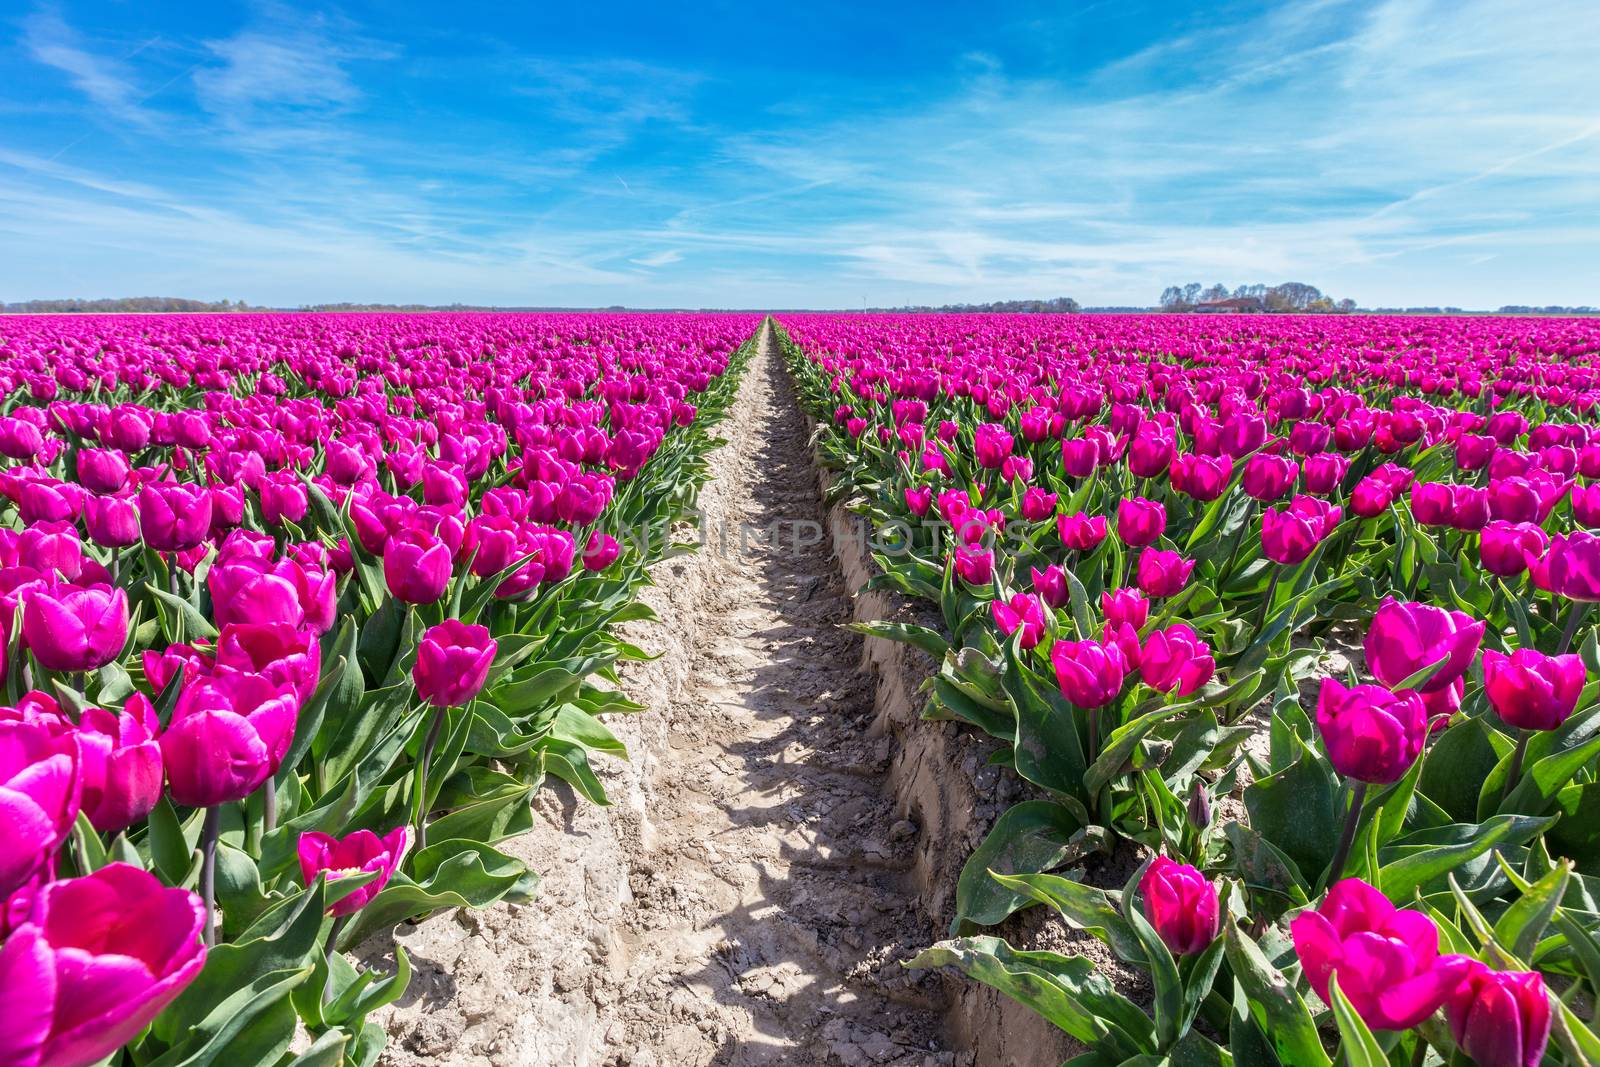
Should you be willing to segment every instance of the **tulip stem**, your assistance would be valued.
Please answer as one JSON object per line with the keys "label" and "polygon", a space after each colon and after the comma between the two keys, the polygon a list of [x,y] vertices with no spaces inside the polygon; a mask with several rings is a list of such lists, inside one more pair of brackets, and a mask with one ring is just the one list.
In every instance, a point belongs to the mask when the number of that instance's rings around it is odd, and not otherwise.
{"label": "tulip stem", "polygon": [[1354,786],[1344,828],[1341,834],[1331,866],[1328,881],[1330,885],[1341,877],[1353,843],[1359,823],[1368,786],[1367,782],[1357,782]]}
{"label": "tulip stem", "polygon": [[323,987],[322,998],[323,1004],[329,1004],[334,1000],[333,984],[333,972],[334,960],[340,954],[337,946],[339,938],[348,922],[350,915],[335,917],[330,928],[326,953],[326,962],[328,973]]}
{"label": "tulip stem", "polygon": [[1517,742],[1501,796],[1502,804],[1516,786],[1522,771],[1531,734],[1529,730],[1519,728]]}
{"label": "tulip stem", "polygon": [[200,884],[202,900],[205,909],[204,944],[209,948],[215,944],[215,869],[216,849],[220,832],[221,808],[214,805],[206,809],[201,838],[202,864]]}
{"label": "tulip stem", "polygon": [[1559,647],[1556,654],[1563,655],[1569,651],[1581,621],[1588,613],[1589,605],[1588,601],[1574,601],[1565,626]]}
{"label": "tulip stem", "polygon": [[263,834],[272,832],[276,826],[278,809],[275,778],[269,777],[263,785]]}
{"label": "tulip stem", "polygon": [[434,709],[433,717],[424,745],[418,770],[416,794],[414,802],[414,821],[416,825],[417,848],[419,852],[426,847],[426,832],[427,782],[428,770],[444,720],[444,709]]}
{"label": "tulip stem", "polygon": [[1261,613],[1256,626],[1257,635],[1264,630],[1269,617],[1283,567],[1274,565],[1270,575],[1269,580],[1262,603]]}

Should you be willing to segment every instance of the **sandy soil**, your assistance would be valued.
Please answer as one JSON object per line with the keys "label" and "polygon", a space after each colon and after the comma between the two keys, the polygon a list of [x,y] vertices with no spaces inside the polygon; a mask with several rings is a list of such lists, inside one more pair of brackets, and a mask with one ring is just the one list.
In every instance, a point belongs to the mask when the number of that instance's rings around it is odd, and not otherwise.
{"label": "sandy soil", "polygon": [[[605,771],[612,808],[585,805],[555,783],[540,790],[541,826],[507,846],[545,876],[539,900],[530,905],[439,916],[396,933],[418,969],[411,991],[383,1020],[392,1036],[386,1063],[620,1065],[631,1067],[769,1064],[966,1066],[973,1058],[944,1045],[942,981],[899,964],[938,936],[916,902],[921,888],[911,872],[920,826],[897,813],[885,786],[897,741],[879,726],[859,640],[841,629],[852,608],[828,546],[802,418],[769,340],[748,371],[701,502],[708,542],[700,552],[661,564],[647,597],[661,622],[634,625],[629,637],[662,657],[629,670],[626,691],[653,710],[612,725],[635,755]],[[390,946],[376,939],[362,954],[380,966]]]}

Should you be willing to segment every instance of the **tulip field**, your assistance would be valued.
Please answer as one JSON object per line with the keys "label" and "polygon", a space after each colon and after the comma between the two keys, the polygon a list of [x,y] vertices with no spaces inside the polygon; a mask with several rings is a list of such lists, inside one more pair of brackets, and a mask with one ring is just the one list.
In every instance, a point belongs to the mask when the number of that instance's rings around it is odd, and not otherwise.
{"label": "tulip field", "polygon": [[[927,602],[943,626],[877,621],[862,630],[923,648],[935,661],[924,718],[959,722],[994,738],[996,762],[1031,788],[999,818],[960,875],[952,937],[924,951],[915,966],[953,966],[1033,1008],[1088,1049],[1074,1064],[1477,1064],[1489,1067],[1600,1063],[1594,1007],[1600,983],[1600,655],[1590,605],[1600,600],[1600,327],[1581,319],[1112,316],[788,317],[781,323],[784,357],[819,428],[816,445],[838,500],[870,523],[878,585]],[[981,930],[1041,904],[1147,980],[1142,991],[1097,972],[1089,957],[1019,949]],[[1132,854],[1138,870],[1125,884],[1096,883],[1099,858]]]}
{"label": "tulip field", "polygon": [[[932,657],[923,718],[978,731],[1022,798],[1002,812],[960,872],[950,930],[930,930],[912,967],[960,972],[1030,1007],[1085,1047],[1076,1067],[1600,1064],[1600,616],[1600,326],[1586,319],[1257,316],[792,315],[771,326],[838,504],[866,522],[879,587],[921,603],[927,619],[855,624]],[[648,656],[618,629],[654,615],[637,597],[692,510],[763,325],[754,314],[0,316],[0,686],[0,1067],[372,1066],[389,1037],[373,1016],[406,994],[412,963],[396,943],[384,968],[353,962],[353,949],[438,912],[537,901],[539,877],[507,843],[536,829],[536,791],[554,779],[591,805],[608,803],[599,759],[624,754],[607,717],[653,712],[628,697],[618,666]],[[1039,905],[1120,963],[1017,946],[1015,913]]]}
{"label": "tulip field", "polygon": [[397,946],[390,971],[359,970],[342,950],[432,911],[531,899],[538,874],[497,846],[531,828],[533,792],[551,775],[597,804],[607,799],[590,757],[621,750],[604,717],[641,710],[616,688],[616,664],[643,655],[615,627],[651,613],[634,598],[692,504],[758,322],[754,316],[298,316],[11,318],[0,320],[0,495],[0,628],[6,704],[0,718],[0,1065],[374,1064],[387,1037],[367,1016],[405,993],[411,965]]}

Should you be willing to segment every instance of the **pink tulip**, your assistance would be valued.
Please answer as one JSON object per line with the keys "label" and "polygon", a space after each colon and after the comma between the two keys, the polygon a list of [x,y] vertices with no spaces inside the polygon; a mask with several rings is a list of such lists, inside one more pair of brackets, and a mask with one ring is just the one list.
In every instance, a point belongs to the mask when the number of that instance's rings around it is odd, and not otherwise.
{"label": "pink tulip", "polygon": [[276,773],[292,741],[299,708],[293,688],[286,683],[274,683],[258,675],[232,674],[186,681],[171,720],[160,741],[173,801],[193,807],[205,807],[245,799]]}
{"label": "pink tulip", "polygon": [[1473,960],[1467,974],[1446,1002],[1446,1014],[1456,1045],[1479,1067],[1538,1067],[1543,1062],[1553,1023],[1550,996],[1539,972],[1496,972]]}
{"label": "pink tulip", "polygon": [[1500,577],[1514,577],[1523,573],[1527,568],[1527,557],[1531,555],[1537,557],[1542,556],[1549,544],[1549,538],[1540,527],[1529,523],[1489,522],[1482,531],[1479,546],[1480,560],[1485,570]]}
{"label": "pink tulip", "polygon": [[1111,702],[1120,692],[1126,673],[1125,659],[1118,647],[1095,641],[1056,641],[1049,653],[1061,692],[1068,701],[1083,709],[1099,708]]}
{"label": "pink tulip", "polygon": [[423,636],[413,671],[413,680],[419,696],[433,706],[442,708],[459,706],[470,702],[482,688],[497,650],[497,642],[490,637],[488,627],[465,624],[453,618],[428,629]]}
{"label": "pink tulip", "polygon": [[590,535],[586,544],[582,559],[584,569],[593,572],[603,571],[610,567],[620,555],[620,545],[614,537],[594,530]]}
{"label": "pink tulip", "polygon": [[113,834],[143,821],[161,797],[165,777],[158,739],[160,728],[153,705],[141,693],[130,697],[120,715],[94,705],[84,709],[77,734],[81,749],[82,809],[97,831]]}
{"label": "pink tulip", "polygon": [[1047,621],[1039,596],[1018,592],[1008,601],[996,600],[991,602],[991,613],[997,628],[1008,637],[1021,632],[1020,647],[1025,650],[1037,646],[1045,632]]}
{"label": "pink tulip", "polygon": [[958,576],[966,583],[977,586],[986,585],[992,580],[993,570],[993,554],[988,550],[978,546],[963,546],[956,549],[953,555],[953,565]]}
{"label": "pink tulip", "polygon": [[1165,530],[1166,522],[1166,510],[1160,503],[1138,497],[1122,499],[1118,504],[1117,519],[1117,532],[1120,539],[1129,547],[1144,547],[1153,543],[1161,537]]}
{"label": "pink tulip", "polygon": [[1140,555],[1137,570],[1137,585],[1144,594],[1151,597],[1167,597],[1175,595],[1184,588],[1195,566],[1195,561],[1183,559],[1177,552],[1158,550],[1151,548],[1143,551]]}
{"label": "pink tulip", "polygon": [[87,588],[61,586],[52,591],[35,590],[26,597],[23,606],[23,637],[42,667],[53,671],[79,672],[97,669],[118,657],[127,639],[129,620],[126,592],[100,585]]}
{"label": "pink tulip", "polygon": [[1287,493],[1299,474],[1299,465],[1280,456],[1262,452],[1254,455],[1246,462],[1242,474],[1241,486],[1247,495],[1259,501],[1268,502],[1275,501]]}
{"label": "pink tulip", "polygon": [[180,551],[194,548],[204,540],[210,528],[212,501],[210,492],[202,486],[178,483],[156,482],[142,486],[138,498],[138,507],[143,539],[148,546],[159,551]]}
{"label": "pink tulip", "polygon": [[1042,571],[1036,568],[1030,568],[1031,585],[1034,591],[1044,603],[1053,609],[1060,609],[1070,601],[1070,592],[1065,573],[1059,565],[1051,564]]}
{"label": "pink tulip", "polygon": [[163,886],[155,876],[128,864],[114,863],[86,876],[44,886],[37,895],[29,920],[12,933],[0,951],[0,989],[5,991],[8,1008],[0,1030],[0,1061],[11,1067],[75,1067],[97,1063],[130,1041],[198,976],[207,957],[200,936],[205,910],[193,892]]}
{"label": "pink tulip", "polygon": [[1400,780],[1418,758],[1428,733],[1428,716],[1421,697],[1413,690],[1392,691],[1380,686],[1364,685],[1348,688],[1331,676],[1322,679],[1315,719],[1329,758],[1337,774],[1362,782],[1385,784]]}
{"label": "pink tulip", "polygon": [[1545,561],[1551,590],[1568,599],[1587,602],[1600,602],[1600,536],[1583,531],[1574,531],[1553,538],[1545,555]]}
{"label": "pink tulip", "polygon": [[293,690],[302,705],[312,697],[320,677],[321,651],[313,634],[282,623],[230,623],[223,626],[217,641],[212,673],[258,675],[275,684],[284,684]]}
{"label": "pink tulip", "polygon": [[1327,1003],[1331,976],[1337,972],[1340,989],[1365,1023],[1374,1030],[1405,1030],[1416,1026],[1440,1008],[1470,972],[1472,961],[1466,956],[1439,956],[1437,927],[1422,912],[1397,909],[1379,890],[1354,877],[1336,883],[1316,910],[1302,912],[1290,924],[1295,949],[1312,989]]}
{"label": "pink tulip", "polygon": [[384,573],[389,590],[400,601],[413,604],[434,603],[442,597],[451,577],[451,552],[448,546],[437,537],[417,529],[409,529],[393,535],[388,539],[383,560]]}
{"label": "pink tulip", "polygon": [[1487,625],[1461,612],[1418,603],[1402,603],[1389,598],[1381,605],[1370,624],[1365,641],[1367,667],[1384,685],[1394,688],[1421,670],[1441,660],[1443,664],[1417,688],[1427,693],[1445,688],[1467,671],[1476,656]]}
{"label": "pink tulip", "polygon": [[1077,551],[1091,551],[1103,541],[1107,533],[1106,519],[1102,516],[1092,516],[1085,513],[1057,516],[1058,533],[1063,543],[1067,548]]}
{"label": "pink tulip", "polygon": [[1135,630],[1142,630],[1148,618],[1149,603],[1138,590],[1130,588],[1102,591],[1101,598],[1102,613],[1108,623],[1114,625],[1128,624]]}
{"label": "pink tulip", "polygon": [[1586,671],[1581,656],[1574,654],[1550,656],[1532,649],[1519,649],[1508,655],[1485,649],[1483,656],[1485,690],[1490,702],[1503,721],[1514,728],[1534,730],[1554,730],[1573,713],[1586,681]]}
{"label": "pink tulip", "polygon": [[43,721],[18,719],[0,719],[0,898],[10,895],[46,866],[71,829],[81,805],[80,746],[76,735],[60,732]]}
{"label": "pink tulip", "polygon": [[324,871],[330,883],[340,878],[377,871],[377,877],[349,894],[328,908],[328,914],[335,917],[349,915],[366,906],[384,888],[400,865],[411,843],[411,827],[403,825],[381,837],[369,830],[357,830],[341,840],[324,833],[311,831],[301,834],[296,848],[304,882],[309,886]]}
{"label": "pink tulip", "polygon": [[1206,950],[1219,934],[1221,927],[1220,903],[1216,889],[1197,868],[1160,856],[1151,862],[1140,879],[1139,889],[1143,900],[1143,913],[1166,947],[1177,957],[1198,955]]}
{"label": "pink tulip", "polygon": [[1187,624],[1175,623],[1163,629],[1153,631],[1144,641],[1139,663],[1141,678],[1145,684],[1162,693],[1175,693],[1180,697],[1188,696],[1210,681],[1215,672],[1215,663],[1209,646]]}

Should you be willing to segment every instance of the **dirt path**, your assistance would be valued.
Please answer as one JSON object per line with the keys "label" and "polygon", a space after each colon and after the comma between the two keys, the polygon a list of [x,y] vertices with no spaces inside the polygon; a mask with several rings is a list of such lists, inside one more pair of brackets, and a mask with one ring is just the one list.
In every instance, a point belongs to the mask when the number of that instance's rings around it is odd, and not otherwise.
{"label": "dirt path", "polygon": [[741,387],[700,498],[707,538],[699,552],[658,563],[644,597],[661,619],[630,624],[626,636],[661,657],[625,665],[624,690],[651,710],[608,721],[632,756],[597,768],[613,804],[595,807],[552,778],[536,793],[534,830],[504,845],[543,877],[538,898],[529,905],[443,913],[362,947],[367,963],[387,970],[402,945],[416,969],[406,997],[378,1017],[391,1036],[384,1067],[700,1067],[757,1064],[956,1067],[972,1060],[942,1049],[937,980],[899,964],[932,940],[907,874],[919,829],[895,818],[886,789],[893,742],[874,733],[873,682],[863,671],[860,641],[841,627],[851,609],[825,534],[804,421],[768,337]]}
{"label": "dirt path", "polygon": [[941,1045],[931,995],[899,963],[926,940],[904,879],[916,826],[896,819],[882,786],[891,742],[866,736],[874,717],[871,682],[859,669],[860,643],[841,627],[850,606],[823,532],[804,422],[768,336],[744,384],[719,464],[719,496],[727,508],[708,532],[709,571],[702,622],[681,696],[668,710],[668,744],[653,773],[652,839],[635,856],[630,881],[634,900],[624,917],[631,962],[621,984],[613,1062],[631,1067],[752,1064],[941,1065],[957,1062]]}

